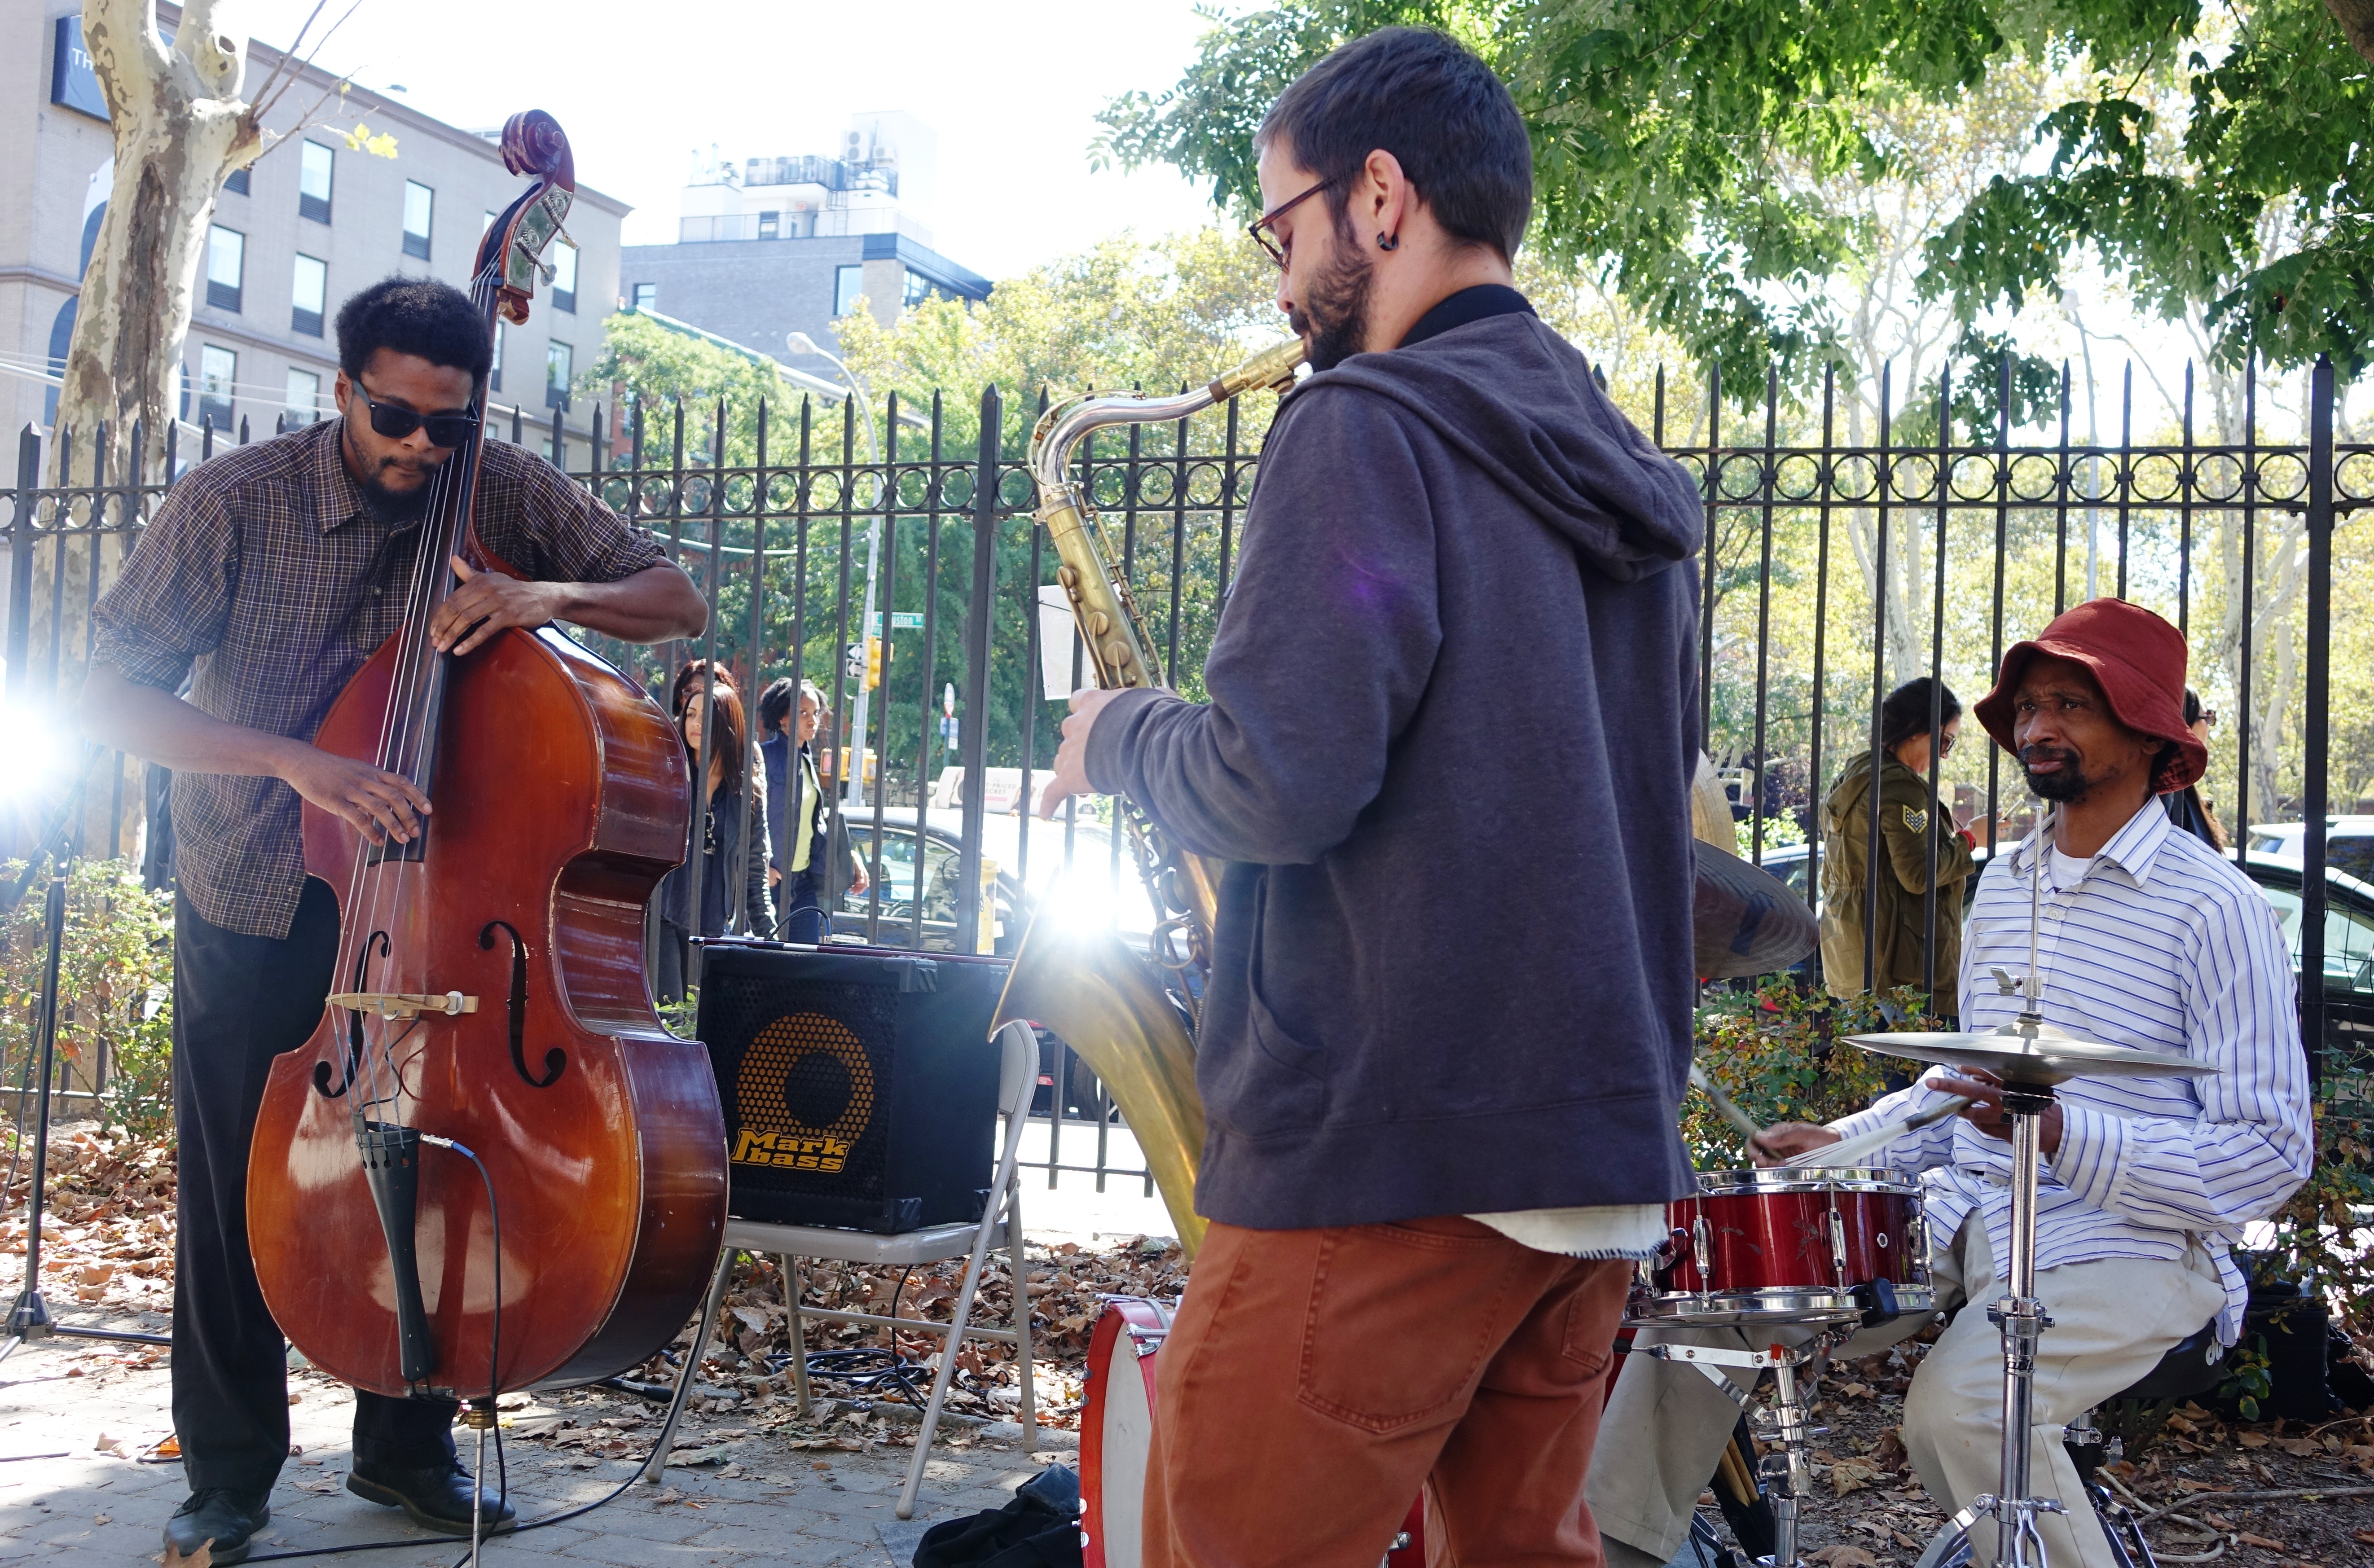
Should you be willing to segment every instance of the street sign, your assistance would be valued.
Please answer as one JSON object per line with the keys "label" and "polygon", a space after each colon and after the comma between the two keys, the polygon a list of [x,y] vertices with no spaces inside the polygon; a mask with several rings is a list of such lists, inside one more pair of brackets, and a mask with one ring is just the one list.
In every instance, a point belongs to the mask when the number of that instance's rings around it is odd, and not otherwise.
{"label": "street sign", "polygon": [[862,641],[846,644],[844,651],[844,667],[846,675],[852,679],[862,677],[865,671],[865,645]]}
{"label": "street sign", "polygon": [[[891,629],[923,629],[925,616],[920,612],[893,612],[889,617]],[[877,636],[882,630],[883,617],[878,611],[874,616],[871,628]]]}

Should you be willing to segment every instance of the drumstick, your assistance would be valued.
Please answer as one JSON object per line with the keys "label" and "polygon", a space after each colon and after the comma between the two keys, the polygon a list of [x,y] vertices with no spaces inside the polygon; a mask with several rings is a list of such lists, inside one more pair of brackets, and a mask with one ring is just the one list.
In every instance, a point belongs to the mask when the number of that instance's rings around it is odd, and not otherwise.
{"label": "drumstick", "polygon": [[1933,1106],[1855,1138],[1807,1151],[1783,1163],[1786,1168],[1856,1166],[1900,1137],[1957,1114],[1974,1103],[1966,1097],[1952,1096]]}
{"label": "drumstick", "polygon": [[1689,1082],[1706,1094],[1723,1117],[1742,1132],[1751,1142],[1760,1136],[1762,1129],[1694,1062],[1689,1069]]}

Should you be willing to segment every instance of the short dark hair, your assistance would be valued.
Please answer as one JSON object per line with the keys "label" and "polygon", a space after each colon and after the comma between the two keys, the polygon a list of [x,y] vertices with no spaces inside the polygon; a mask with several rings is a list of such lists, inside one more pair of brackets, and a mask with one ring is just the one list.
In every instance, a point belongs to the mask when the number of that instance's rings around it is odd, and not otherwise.
{"label": "short dark hair", "polygon": [[[1899,686],[1886,696],[1881,707],[1881,739],[1883,747],[1888,750],[1913,738],[1930,733],[1932,680],[1924,675]],[[1940,730],[1961,715],[1962,706],[1950,689],[1938,683],[1937,722]]]}
{"label": "short dark hair", "polygon": [[350,380],[357,379],[378,350],[385,348],[470,372],[475,387],[484,381],[492,365],[491,334],[484,316],[462,290],[439,280],[399,275],[386,277],[356,293],[339,310],[335,322],[340,365]]}
{"label": "short dark hair", "polygon": [[798,687],[790,677],[782,677],[770,684],[761,694],[757,707],[761,733],[770,733],[785,725],[792,709]]}
{"label": "short dark hair", "polygon": [[1356,177],[1372,150],[1389,151],[1445,231],[1463,244],[1487,246],[1513,261],[1530,218],[1533,187],[1531,147],[1526,128],[1508,89],[1483,61],[1449,36],[1430,29],[1397,27],[1381,29],[1336,48],[1290,84],[1266,115],[1256,135],[1257,146],[1282,137],[1298,163],[1330,183],[1325,196],[1341,224]]}

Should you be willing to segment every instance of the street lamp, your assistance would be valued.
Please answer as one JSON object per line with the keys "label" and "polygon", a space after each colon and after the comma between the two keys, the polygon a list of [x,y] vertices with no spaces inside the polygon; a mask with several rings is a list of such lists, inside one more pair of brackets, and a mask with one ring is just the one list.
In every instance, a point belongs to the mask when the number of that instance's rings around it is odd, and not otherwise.
{"label": "street lamp", "polygon": [[[869,688],[861,671],[852,720],[852,734],[847,740],[847,764],[843,769],[844,804],[852,810],[865,805],[863,785],[869,720]],[[860,410],[865,414],[864,427],[870,462],[878,467],[881,457],[868,410],[861,410],[861,383],[840,357],[823,350],[805,332],[794,331],[787,334],[786,348],[792,355],[821,357],[835,365],[850,392],[844,410]],[[867,551],[860,644],[871,636],[876,614],[876,575],[879,563],[881,519],[877,512],[867,522]]]}

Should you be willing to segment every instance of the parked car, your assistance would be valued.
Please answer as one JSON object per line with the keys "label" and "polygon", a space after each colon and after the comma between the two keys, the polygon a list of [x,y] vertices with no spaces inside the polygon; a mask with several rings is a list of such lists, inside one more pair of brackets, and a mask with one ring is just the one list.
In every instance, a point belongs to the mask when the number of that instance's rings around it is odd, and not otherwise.
{"label": "parked car", "polygon": [[[2325,1045],[2333,1059],[2374,1063],[2374,882],[2340,868],[2327,874],[2324,964]],[[2272,825],[2254,828],[2243,868],[2277,911],[2293,965],[2300,962],[2301,869],[2298,825]],[[1808,861],[1804,844],[1768,848],[1762,859],[1763,868],[1788,885],[1798,897],[1804,897]],[[2289,827],[2289,855],[2259,850],[2261,836]],[[2349,825],[2363,825],[2366,845],[2374,849],[2374,817],[2332,818],[2337,836]],[[1974,897],[1978,876],[1965,883],[1967,894]],[[1976,854],[1983,866],[1988,851],[1980,845]],[[2330,853],[2327,866],[2339,867]]]}
{"label": "parked car", "polygon": [[[2374,815],[2333,815],[2326,817],[2326,863],[2365,883],[2374,885]],[[2248,850],[2298,863],[2303,856],[2305,823],[2293,822],[2253,825],[2249,831]]]}
{"label": "parked car", "polygon": [[[1053,900],[1074,918],[1109,922],[1132,944],[1142,948],[1156,921],[1126,843],[1116,849],[1111,831],[1101,823],[1051,821],[1001,813],[983,817],[983,857],[996,865],[993,952],[1011,954],[1040,906]],[[884,811],[878,896],[880,941],[887,944],[947,952],[954,945],[959,895],[962,812],[925,810],[921,846],[923,923],[920,943],[914,932],[918,843],[914,810],[893,807]],[[876,893],[844,891],[832,914],[832,941],[862,942]],[[860,809],[844,815],[852,848],[870,869],[874,864],[874,814]]]}

